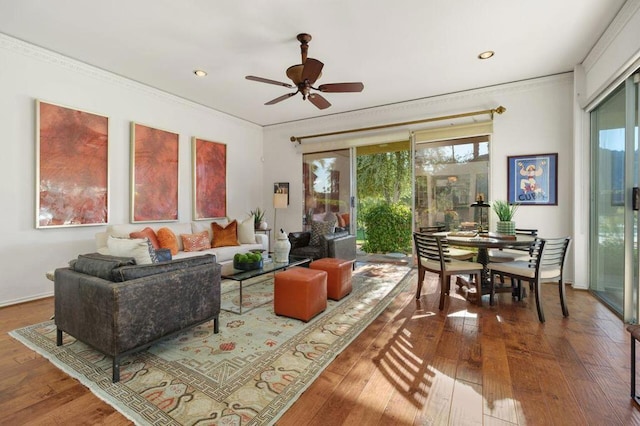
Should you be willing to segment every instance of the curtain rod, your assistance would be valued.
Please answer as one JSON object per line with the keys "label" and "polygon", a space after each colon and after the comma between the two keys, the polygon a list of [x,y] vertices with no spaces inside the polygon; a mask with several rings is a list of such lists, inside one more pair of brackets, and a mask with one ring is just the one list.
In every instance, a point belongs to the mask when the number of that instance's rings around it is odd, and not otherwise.
{"label": "curtain rod", "polygon": [[506,108],[502,106],[498,106],[497,108],[471,112],[435,117],[419,120],[404,122],[381,125],[363,128],[345,130],[325,133],[297,137],[293,136],[289,137],[291,142],[301,144],[302,139],[307,139],[351,133],[382,129],[400,126],[452,119],[480,115],[490,114],[492,120],[494,116],[494,113],[501,114],[505,112]]}

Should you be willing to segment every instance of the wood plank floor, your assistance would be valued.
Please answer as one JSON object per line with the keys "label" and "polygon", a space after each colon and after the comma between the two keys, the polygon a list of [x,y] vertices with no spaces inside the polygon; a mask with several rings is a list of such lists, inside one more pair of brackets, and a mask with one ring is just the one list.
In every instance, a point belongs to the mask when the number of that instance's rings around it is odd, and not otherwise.
{"label": "wood plank floor", "polygon": [[[437,309],[436,278],[428,273],[421,300],[414,300],[415,274],[410,288],[399,296],[317,379],[276,424],[283,426],[324,425],[640,425],[640,412],[629,396],[629,337],[622,322],[587,292],[568,289],[569,318],[562,318],[556,287],[550,284],[543,285],[543,303],[547,320],[543,326],[538,322],[534,302],[531,297],[515,303],[508,294],[500,294],[495,307],[478,307],[454,293],[448,300],[444,312]],[[8,335],[10,330],[49,319],[53,312],[53,299],[49,298],[0,309],[0,406],[3,424],[57,424],[126,425],[129,421],[78,383]]]}

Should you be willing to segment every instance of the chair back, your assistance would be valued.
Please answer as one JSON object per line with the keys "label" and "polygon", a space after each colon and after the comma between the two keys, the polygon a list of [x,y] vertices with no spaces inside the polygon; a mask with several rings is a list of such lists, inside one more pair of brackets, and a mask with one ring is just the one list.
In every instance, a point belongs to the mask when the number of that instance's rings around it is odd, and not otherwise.
{"label": "chair back", "polygon": [[446,230],[444,225],[433,225],[431,226],[427,226],[419,227],[419,232],[422,233],[428,233],[443,232]]}
{"label": "chair back", "polygon": [[528,267],[537,270],[540,264],[541,264],[541,260],[545,244],[545,240],[540,238],[536,237],[531,244],[527,249],[525,250],[529,252],[530,258],[528,262]]}
{"label": "chair back", "polygon": [[516,228],[515,231],[516,235],[522,235],[537,236],[538,232],[538,230],[536,229],[530,229],[520,228]]}
{"label": "chair back", "polygon": [[[515,234],[518,235],[537,237],[538,231],[537,229],[516,228],[515,230]],[[525,252],[529,252],[530,256],[533,254],[532,251],[533,246],[525,247],[521,246],[517,246],[510,249],[513,250]]]}
{"label": "chair back", "polygon": [[540,268],[551,269],[559,269],[561,275],[562,273],[564,264],[571,239],[570,237],[561,237],[563,238],[545,239],[544,242],[544,249],[540,263]]}
{"label": "chair back", "polygon": [[445,269],[445,263],[451,262],[449,254],[448,243],[446,237],[442,236],[437,236],[427,233],[413,232],[414,240],[419,263],[421,258],[433,262],[440,263],[441,270]]}
{"label": "chair back", "polygon": [[556,269],[559,270],[559,275],[562,275],[563,268],[571,238],[570,237],[554,238],[548,238],[544,239],[536,237],[529,249],[530,254],[529,267],[536,269],[536,277],[541,269],[552,270]]}

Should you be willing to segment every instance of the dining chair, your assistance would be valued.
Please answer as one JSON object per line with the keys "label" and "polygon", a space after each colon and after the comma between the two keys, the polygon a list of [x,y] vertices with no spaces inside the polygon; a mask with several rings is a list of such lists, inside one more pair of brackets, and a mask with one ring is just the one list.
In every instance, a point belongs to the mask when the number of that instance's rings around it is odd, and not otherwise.
{"label": "dining chair", "polygon": [[[529,260],[531,252],[531,247],[514,247],[507,249],[493,249],[488,251],[488,258],[490,263],[505,262],[510,262],[518,260]],[[537,229],[515,228],[516,237],[518,235],[536,237],[538,233]],[[498,274],[501,284],[505,284],[504,275]],[[518,297],[524,297],[526,293],[522,292]],[[519,282],[517,286],[521,286]]]}
{"label": "dining chair", "polygon": [[449,251],[449,245],[446,237],[425,233],[414,232],[413,236],[418,260],[418,282],[416,294],[416,299],[420,299],[423,284],[426,271],[438,274],[440,283],[440,293],[439,310],[444,309],[445,296],[450,294],[451,280],[452,275],[468,274],[476,276],[474,282],[477,294],[476,303],[481,306],[481,277],[483,269],[483,265],[476,262],[462,261],[451,258]]}
{"label": "dining chair", "polygon": [[509,262],[489,263],[491,292],[490,293],[490,305],[494,304],[496,286],[495,281],[495,275],[499,274],[511,278],[512,285],[516,286],[515,293],[518,299],[522,299],[522,281],[528,281],[535,298],[539,322],[545,322],[544,314],[541,301],[541,283],[546,282],[557,281],[559,285],[559,293],[563,316],[569,316],[566,300],[563,272],[564,264],[571,239],[570,237],[546,239],[536,237],[530,248],[530,260],[517,260]]}
{"label": "dining chair", "polygon": [[[507,249],[493,249],[488,251],[489,262],[508,262],[518,260],[525,260],[529,258],[530,247],[514,247]],[[533,229],[515,228],[516,237],[518,235],[536,237],[538,233],[538,229]]]}
{"label": "dining chair", "polygon": [[[471,260],[475,257],[476,253],[474,251],[462,249],[457,247],[453,247],[449,246],[449,255],[452,259],[461,260]],[[433,225],[427,226],[419,227],[419,232],[429,234],[437,232],[444,232],[447,228],[443,225]]]}

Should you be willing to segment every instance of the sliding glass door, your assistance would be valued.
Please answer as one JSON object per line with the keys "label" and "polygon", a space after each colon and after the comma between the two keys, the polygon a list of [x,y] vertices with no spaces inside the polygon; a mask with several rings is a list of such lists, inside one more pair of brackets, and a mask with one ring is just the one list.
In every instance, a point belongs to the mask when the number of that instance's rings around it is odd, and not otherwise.
{"label": "sliding glass door", "polygon": [[[631,76],[591,112],[592,174],[591,180],[592,194],[590,213],[590,289],[594,294],[627,322],[638,321],[638,192],[639,180],[638,125],[639,107],[637,78]],[[637,202],[634,209],[634,197]]]}
{"label": "sliding glass door", "polygon": [[303,154],[303,175],[304,209],[303,223],[305,229],[309,229],[312,221],[324,221],[327,217],[335,218],[337,226],[349,229],[351,220],[351,162],[350,149],[344,149],[317,153]]}
{"label": "sliding glass door", "polygon": [[437,226],[447,230],[476,229],[480,220],[481,210],[469,207],[481,195],[485,201],[489,199],[489,185],[488,181],[489,163],[489,136],[482,136],[442,141],[437,141],[416,144],[415,152],[414,225],[415,229]]}

